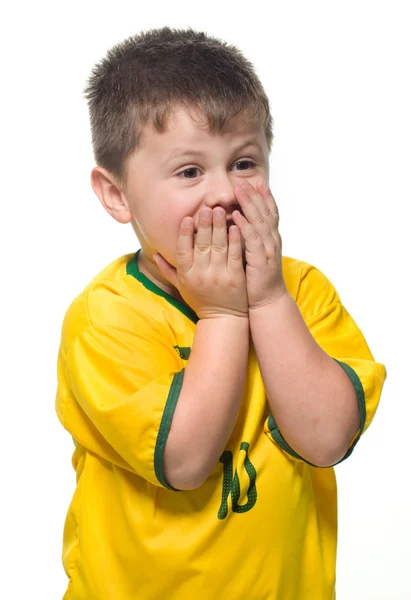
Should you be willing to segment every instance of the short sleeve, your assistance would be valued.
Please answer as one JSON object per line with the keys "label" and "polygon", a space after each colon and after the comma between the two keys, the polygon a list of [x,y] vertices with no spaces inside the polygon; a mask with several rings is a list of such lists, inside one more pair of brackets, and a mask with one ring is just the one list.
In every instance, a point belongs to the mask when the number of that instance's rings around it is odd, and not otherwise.
{"label": "short sleeve", "polygon": [[[354,437],[346,454],[339,463],[349,457],[361,436],[366,430],[375,416],[380,399],[384,382],[387,375],[385,367],[382,363],[376,362],[364,337],[354,320],[342,304],[339,296],[334,287],[321,271],[310,265],[308,269],[303,273],[296,301],[309,330],[320,347],[344,369],[354,388],[359,408],[360,418],[360,426]],[[265,424],[266,430],[270,432],[274,440],[289,454],[295,458],[307,462],[290,448],[280,433],[272,415],[270,415]]]}
{"label": "short sleeve", "polygon": [[64,368],[68,389],[63,403],[64,425],[81,444],[109,461],[129,470],[155,485],[174,490],[166,481],[163,472],[163,455],[172,419],[183,382],[184,365],[165,332],[142,319],[140,325],[126,328],[113,326],[100,327],[92,325],[75,337],[68,350]]}

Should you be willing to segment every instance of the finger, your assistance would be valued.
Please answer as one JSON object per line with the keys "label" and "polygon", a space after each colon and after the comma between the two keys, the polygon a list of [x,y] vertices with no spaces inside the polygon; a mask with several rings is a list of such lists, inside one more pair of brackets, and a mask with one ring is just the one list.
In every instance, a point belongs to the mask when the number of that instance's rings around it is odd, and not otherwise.
{"label": "finger", "polygon": [[254,226],[248,222],[242,214],[238,211],[234,211],[232,216],[235,223],[238,227],[244,240],[245,240],[247,264],[251,264],[254,266],[264,265],[266,261],[265,254],[265,247],[262,239]]}
{"label": "finger", "polygon": [[226,214],[224,209],[220,207],[213,209],[213,224],[212,241],[211,264],[222,266],[226,266],[227,260],[227,237]]}
{"label": "finger", "polygon": [[239,229],[247,245],[247,249],[252,250],[254,249],[259,250],[263,244],[262,240],[256,229],[239,211],[235,211],[232,216],[234,221],[236,225]]}
{"label": "finger", "polygon": [[243,255],[241,239],[241,234],[240,230],[236,225],[232,225],[229,230],[229,234],[228,241],[229,241],[227,258],[227,266],[228,270],[238,271],[239,269],[244,270],[243,263]]}
{"label": "finger", "polygon": [[273,216],[261,195],[254,189],[252,185],[247,183],[244,190],[238,189],[238,196],[239,203],[248,221],[254,228],[261,240],[263,245],[267,252],[271,252],[273,240],[273,236],[278,230],[278,219]]}
{"label": "finger", "polygon": [[201,209],[199,216],[199,222],[194,244],[194,263],[203,269],[207,269],[209,265],[210,261],[212,237],[212,229],[213,213],[210,207],[205,207]]}
{"label": "finger", "polygon": [[191,269],[193,262],[193,237],[194,225],[192,217],[184,217],[180,225],[180,229],[177,242],[176,255],[176,267],[178,272],[185,273]]}
{"label": "finger", "polygon": [[166,260],[161,254],[157,253],[158,254],[153,255],[153,259],[155,262],[160,272],[164,278],[168,281],[175,287],[178,289],[178,282],[176,269],[169,264]]}
{"label": "finger", "polygon": [[269,187],[267,183],[263,180],[259,180],[256,185],[257,190],[263,199],[267,207],[270,212],[278,221],[279,219],[279,214],[278,207]]}
{"label": "finger", "polygon": [[266,203],[258,192],[254,189],[252,185],[245,181],[244,188],[240,183],[237,188],[237,193],[240,203],[240,205],[247,220],[259,229],[264,229],[264,226],[270,221],[272,216]]}

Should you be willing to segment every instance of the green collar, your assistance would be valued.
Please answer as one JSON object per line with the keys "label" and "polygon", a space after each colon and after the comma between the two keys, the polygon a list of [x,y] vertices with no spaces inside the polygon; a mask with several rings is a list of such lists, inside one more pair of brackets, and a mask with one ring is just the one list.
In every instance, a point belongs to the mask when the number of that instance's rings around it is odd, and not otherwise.
{"label": "green collar", "polygon": [[139,270],[138,263],[138,256],[141,250],[140,248],[132,257],[127,264],[126,270],[127,274],[131,275],[141,283],[150,291],[164,298],[192,321],[196,324],[199,319],[195,312],[188,306],[161,289]]}

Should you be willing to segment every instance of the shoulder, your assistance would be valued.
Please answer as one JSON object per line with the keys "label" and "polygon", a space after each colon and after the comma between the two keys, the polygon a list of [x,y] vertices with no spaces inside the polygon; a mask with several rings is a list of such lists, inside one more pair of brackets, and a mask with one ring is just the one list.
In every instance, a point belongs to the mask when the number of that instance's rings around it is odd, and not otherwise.
{"label": "shoulder", "polygon": [[70,304],[63,318],[61,341],[63,347],[67,350],[77,336],[90,329],[101,329],[123,331],[131,331],[146,326],[153,302],[153,295],[145,293],[145,288],[137,281],[127,273],[127,264],[134,254],[126,254],[116,259],[99,272],[74,299]]}
{"label": "shoulder", "polygon": [[322,309],[335,303],[341,303],[340,298],[338,293],[334,286],[327,276],[317,267],[305,261],[291,257],[283,256],[283,275],[288,291],[297,304],[305,320],[309,320],[319,313]]}

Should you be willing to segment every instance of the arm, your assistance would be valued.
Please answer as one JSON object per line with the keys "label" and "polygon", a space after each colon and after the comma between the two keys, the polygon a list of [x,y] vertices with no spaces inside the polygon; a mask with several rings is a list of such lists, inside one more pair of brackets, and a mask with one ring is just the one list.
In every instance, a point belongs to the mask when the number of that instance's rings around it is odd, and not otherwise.
{"label": "arm", "polygon": [[249,341],[249,319],[244,317],[226,316],[225,317],[201,319],[197,323],[192,350],[184,372],[184,378],[165,447],[164,456],[164,471],[167,482],[176,489],[193,489],[199,487],[207,478],[217,463],[233,430],[241,403],[248,361]]}
{"label": "arm", "polygon": [[285,440],[297,453],[310,462],[318,466],[329,466],[339,461],[345,454],[359,426],[359,410],[355,390],[347,374],[316,342],[305,323],[297,305],[288,292],[274,302],[249,311],[250,326],[252,338],[271,411]]}
{"label": "arm", "polygon": [[[334,287],[318,269],[306,264],[299,274],[297,281],[292,268],[283,273],[282,241],[278,230],[279,214],[277,205],[266,182],[261,178],[254,187],[244,180],[235,192],[243,212],[233,211],[233,217],[245,241],[247,258],[246,275],[251,334],[272,414],[267,421],[264,431],[289,454],[318,466],[330,466],[347,458],[375,415],[386,376],[385,366],[375,361],[361,332],[342,304]],[[295,297],[288,292],[288,284],[294,286]]]}

